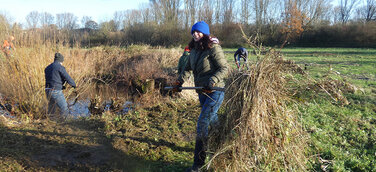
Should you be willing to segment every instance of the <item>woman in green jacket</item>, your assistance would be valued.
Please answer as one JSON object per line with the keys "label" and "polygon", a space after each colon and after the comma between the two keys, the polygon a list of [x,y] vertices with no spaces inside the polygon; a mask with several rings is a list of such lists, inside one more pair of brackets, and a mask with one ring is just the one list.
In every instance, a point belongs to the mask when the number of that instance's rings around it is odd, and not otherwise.
{"label": "woman in green jacket", "polygon": [[192,71],[194,76],[194,82],[196,87],[204,87],[204,90],[197,90],[201,107],[201,111],[197,125],[197,132],[194,156],[194,165],[187,171],[197,171],[205,164],[207,140],[208,140],[208,133],[209,127],[216,127],[218,121],[217,112],[223,101],[224,96],[224,92],[212,90],[213,86],[220,87],[224,87],[224,77],[227,75],[228,67],[222,48],[220,47],[218,39],[210,35],[209,26],[203,20],[194,24],[191,30],[192,37],[192,41],[189,43],[190,53],[188,60],[183,72],[179,76],[178,80],[175,84],[175,90],[179,91],[181,90],[176,89],[182,85],[189,75],[189,71]]}

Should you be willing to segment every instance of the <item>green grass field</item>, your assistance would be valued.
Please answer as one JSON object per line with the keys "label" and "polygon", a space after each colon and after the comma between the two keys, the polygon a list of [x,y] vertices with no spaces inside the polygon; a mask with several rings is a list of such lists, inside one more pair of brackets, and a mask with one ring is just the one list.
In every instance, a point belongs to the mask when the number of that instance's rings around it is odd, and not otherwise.
{"label": "green grass field", "polygon": [[[376,49],[335,48],[287,48],[282,50],[282,53],[286,59],[294,60],[298,64],[313,78],[320,79],[329,74],[329,77],[345,81],[354,85],[359,89],[354,93],[348,93],[344,95],[350,101],[350,105],[337,105],[325,98],[315,98],[305,102],[299,106],[299,113],[305,128],[311,135],[309,151],[310,155],[311,170],[316,171],[376,171],[376,69]],[[230,53],[226,55],[229,62],[233,64],[233,55]],[[253,54],[250,58],[250,63],[255,62],[256,58]],[[225,49],[228,53],[237,49]]]}
{"label": "green grass field", "polygon": [[318,157],[313,164],[313,169],[317,170],[350,171],[374,171],[376,164],[376,147],[375,143],[376,139],[375,125],[376,117],[376,49],[332,49],[286,49],[282,51],[288,59],[292,59],[300,64],[308,64],[307,69],[312,77],[319,78],[326,74],[331,70],[338,74],[332,77],[345,80],[359,88],[357,92],[345,95],[351,104],[344,106],[333,105],[330,101],[324,100],[316,100],[316,102],[309,102],[307,106],[301,106],[301,114],[306,128],[311,134],[311,149],[312,155]]}
{"label": "green grass field", "polygon": [[[293,60],[304,68],[306,65],[307,71],[311,76],[315,78],[319,78],[327,74],[329,70],[336,72],[338,74],[337,78],[342,78],[347,80],[352,83],[365,89],[371,90],[376,88],[376,49],[369,49],[347,48],[286,48],[281,51],[285,58]],[[229,63],[234,67],[235,67],[233,56],[233,54],[237,49],[224,49],[224,50]],[[251,50],[249,59],[251,63],[256,61],[256,56],[251,54]]]}

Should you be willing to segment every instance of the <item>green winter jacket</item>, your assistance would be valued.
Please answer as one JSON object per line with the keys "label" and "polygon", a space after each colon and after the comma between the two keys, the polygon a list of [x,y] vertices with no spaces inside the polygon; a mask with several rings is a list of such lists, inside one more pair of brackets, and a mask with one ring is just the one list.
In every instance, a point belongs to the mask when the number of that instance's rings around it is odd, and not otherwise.
{"label": "green winter jacket", "polygon": [[181,57],[180,58],[178,64],[178,73],[179,75],[183,72],[185,67],[188,60],[189,55],[190,53],[186,51],[185,51]]}
{"label": "green winter jacket", "polygon": [[221,46],[217,44],[213,44],[213,48],[204,51],[197,48],[193,48],[190,52],[187,63],[184,70],[179,76],[178,80],[182,83],[187,79],[190,74],[189,71],[193,71],[194,79],[195,86],[200,87],[208,85],[209,81],[212,80],[215,84],[216,87],[225,87],[224,78],[227,74],[228,69],[228,65],[223,52]]}

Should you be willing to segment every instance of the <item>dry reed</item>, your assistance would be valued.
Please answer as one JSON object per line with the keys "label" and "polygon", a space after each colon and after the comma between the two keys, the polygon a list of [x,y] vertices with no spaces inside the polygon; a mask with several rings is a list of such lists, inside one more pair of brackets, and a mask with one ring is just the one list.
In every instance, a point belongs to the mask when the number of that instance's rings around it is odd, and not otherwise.
{"label": "dry reed", "polygon": [[209,161],[208,166],[220,171],[304,171],[306,167],[307,159],[305,155],[305,151],[307,136],[303,130],[298,118],[293,110],[294,106],[291,102],[289,97],[288,84],[292,75],[288,74],[300,68],[290,62],[285,60],[278,53],[270,52],[251,66],[249,71],[238,73],[232,73],[229,79],[224,106],[225,110],[225,116],[222,121],[221,125],[221,129],[212,132],[209,144],[209,148],[214,152],[213,158]]}
{"label": "dry reed", "polygon": [[[153,79],[160,77],[169,77],[169,73],[177,63],[181,50],[177,49],[170,50],[159,48],[152,48],[148,46],[132,46],[125,49],[118,47],[97,47],[89,49],[85,49],[78,47],[71,47],[63,42],[64,38],[59,38],[59,34],[55,36],[61,41],[51,40],[44,40],[43,34],[36,31],[30,31],[28,32],[15,34],[16,40],[16,50],[12,52],[12,56],[8,58],[3,57],[0,61],[0,91],[4,98],[3,104],[8,103],[13,105],[12,113],[18,116],[24,116],[28,118],[42,118],[46,112],[46,103],[44,88],[45,81],[44,76],[44,68],[53,61],[54,52],[60,52],[65,58],[64,65],[67,71],[75,81],[78,87],[77,92],[83,97],[89,98],[94,97],[98,94],[105,100],[118,96],[126,96],[130,89],[120,90],[127,87],[126,83],[119,81],[124,80],[130,81],[134,78],[138,78],[142,80]],[[71,88],[64,91],[67,98],[76,96]],[[104,96],[104,92],[109,93]],[[118,95],[119,92],[125,93]]]}

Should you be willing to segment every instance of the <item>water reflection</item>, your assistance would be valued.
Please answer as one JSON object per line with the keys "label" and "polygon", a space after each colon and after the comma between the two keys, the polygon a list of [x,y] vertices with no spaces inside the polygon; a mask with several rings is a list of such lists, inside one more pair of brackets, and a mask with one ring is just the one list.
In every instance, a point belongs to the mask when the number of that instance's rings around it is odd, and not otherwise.
{"label": "water reflection", "polygon": [[[88,117],[91,115],[89,107],[91,102],[90,101],[89,99],[84,99],[86,100],[79,100],[75,103],[74,104],[74,100],[69,100],[69,103],[67,103],[71,106],[69,108],[70,110],[70,116],[74,118],[87,117]],[[127,113],[134,108],[135,105],[132,102],[128,101],[127,101],[123,104],[121,109],[115,112],[114,112],[112,108],[113,102],[110,100],[106,101],[104,101],[100,108],[104,108],[103,109],[104,112],[109,111],[111,111],[119,115],[125,114]]]}
{"label": "water reflection", "polygon": [[9,104],[5,104],[4,106],[0,104],[0,123],[3,122],[7,124],[8,125],[17,125],[22,123],[20,121],[16,119],[16,117],[9,112],[7,106],[10,107],[10,105]]}
{"label": "water reflection", "polygon": [[88,117],[90,116],[90,112],[88,106],[89,108],[90,100],[88,99],[84,99],[86,100],[80,100],[76,102],[73,100],[69,100],[68,105],[69,103],[70,114],[71,116],[76,118],[83,117]]}
{"label": "water reflection", "polygon": [[[69,117],[75,119],[81,118],[82,117],[87,118],[85,117],[90,117],[91,114],[89,109],[90,103],[90,99],[86,99],[82,100],[78,100],[76,103],[74,100],[68,100],[68,102],[70,113]],[[127,101],[123,104],[121,109],[114,112],[112,107],[113,103],[113,102],[109,100],[110,101],[104,101],[102,106],[99,108],[103,108],[103,112],[110,111],[117,114],[118,115],[122,115],[127,113],[133,109],[135,108],[135,104],[132,103],[134,102]],[[16,120],[16,116],[12,115],[7,109],[7,108],[2,105],[0,105],[0,117],[5,117],[3,118],[9,119]]]}

